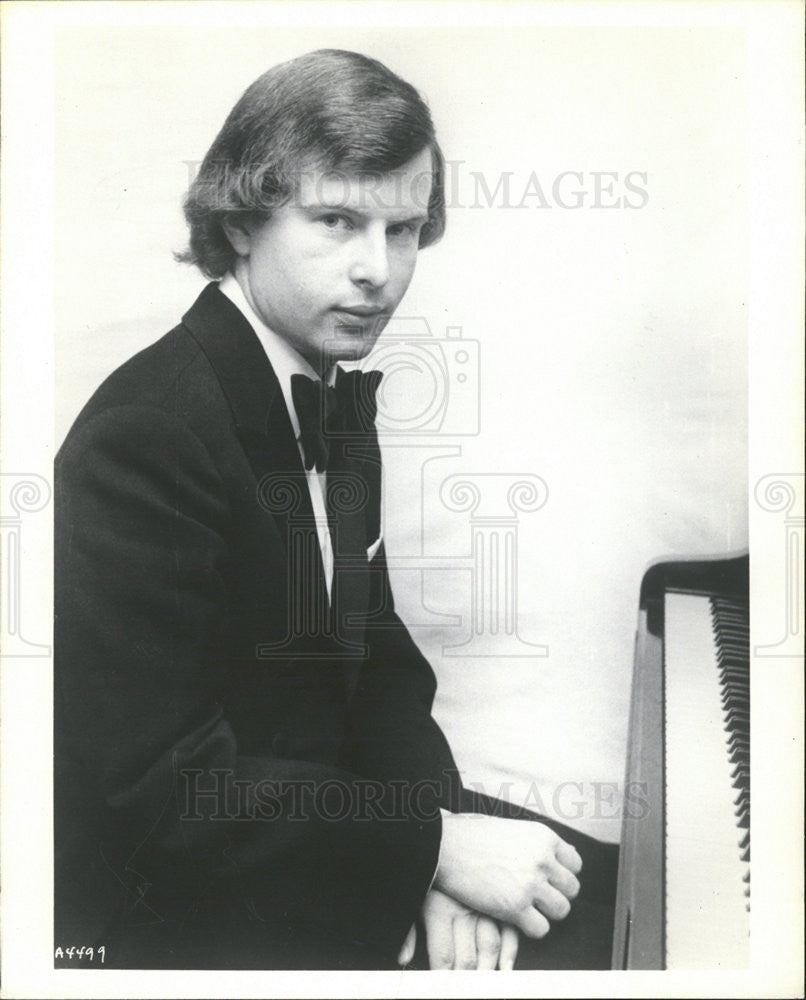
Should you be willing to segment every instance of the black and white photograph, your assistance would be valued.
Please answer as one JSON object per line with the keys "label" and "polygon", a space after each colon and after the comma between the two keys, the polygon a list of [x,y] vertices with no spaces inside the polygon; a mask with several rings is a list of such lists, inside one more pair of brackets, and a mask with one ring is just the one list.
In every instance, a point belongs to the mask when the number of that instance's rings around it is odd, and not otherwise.
{"label": "black and white photograph", "polygon": [[354,3],[9,3],[3,4],[3,432],[2,436],[3,958],[7,996],[620,996],[726,996],[795,996],[802,987],[803,451],[803,12],[800,4]]}

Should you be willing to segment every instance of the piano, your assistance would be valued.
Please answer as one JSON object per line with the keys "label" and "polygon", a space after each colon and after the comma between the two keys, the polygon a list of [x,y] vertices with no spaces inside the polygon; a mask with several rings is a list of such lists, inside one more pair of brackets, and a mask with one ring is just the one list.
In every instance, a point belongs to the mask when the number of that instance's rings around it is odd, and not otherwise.
{"label": "piano", "polygon": [[732,559],[660,563],[649,568],[642,581],[635,653],[612,962],[613,969],[741,969],[749,966],[750,878],[749,557],[745,555]]}

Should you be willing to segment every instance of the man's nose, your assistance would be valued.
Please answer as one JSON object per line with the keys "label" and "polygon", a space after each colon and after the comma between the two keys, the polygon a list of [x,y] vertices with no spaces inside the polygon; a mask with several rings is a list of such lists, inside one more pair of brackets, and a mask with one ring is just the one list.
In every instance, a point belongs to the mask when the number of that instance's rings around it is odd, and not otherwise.
{"label": "man's nose", "polygon": [[356,283],[381,288],[386,284],[389,278],[389,265],[385,226],[381,231],[369,228],[358,236],[354,242],[354,255],[350,273],[351,280]]}

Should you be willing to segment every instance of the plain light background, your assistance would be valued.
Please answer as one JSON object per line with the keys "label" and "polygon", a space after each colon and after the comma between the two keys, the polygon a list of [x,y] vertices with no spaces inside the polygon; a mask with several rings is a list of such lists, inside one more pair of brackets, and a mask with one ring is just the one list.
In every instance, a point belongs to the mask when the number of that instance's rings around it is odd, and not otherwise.
{"label": "plain light background", "polygon": [[[444,570],[395,571],[398,602],[417,639],[438,672],[437,714],[467,780],[547,812],[604,839],[618,840],[637,596],[643,570],[659,557],[725,554],[746,547],[747,348],[746,55],[742,29],[618,28],[260,30],[129,28],[62,29],[56,35],[56,437],[60,441],[87,396],[113,368],[174,325],[206,282],[170,256],[186,242],[180,204],[189,176],[242,91],[265,68],[319,47],[349,48],[377,57],[417,87],[429,102],[450,171],[447,233],[439,245],[421,252],[417,274],[386,336],[391,341],[404,318],[424,320],[437,340],[455,327],[479,348],[479,391],[455,395],[447,434],[386,439],[386,527],[390,557],[443,557]],[[549,488],[544,508],[520,515],[518,527],[518,631],[526,641],[548,646],[547,657],[510,657],[504,644],[488,658],[445,656],[442,648],[465,639],[470,627],[470,576],[456,561],[470,554],[470,515],[447,510],[438,493],[446,476],[484,473],[486,491],[509,474],[538,475]],[[595,173],[607,173],[604,190],[596,206]],[[479,433],[456,437],[450,432],[473,427],[478,408]],[[385,388],[406,395],[403,375]],[[624,186],[628,174],[643,197]]]}
{"label": "plain light background", "polygon": [[[145,22],[158,29],[151,37],[166,38],[164,61],[188,62],[181,41],[190,39],[194,26],[213,29],[207,32],[212,56],[201,68],[188,63],[182,93],[192,94],[177,114],[169,109],[171,89],[162,89],[153,48],[147,57],[125,62],[126,90],[157,91],[133,123],[142,130],[135,143],[151,143],[154,129],[165,135],[167,143],[180,122],[205,121],[200,151],[185,153],[185,143],[173,158],[200,157],[231,103],[261,69],[274,41],[287,45],[287,54],[347,35],[346,44],[355,46],[362,29],[376,24],[393,67],[404,70],[394,59],[403,54],[400,25],[418,26],[418,52],[438,27],[450,38],[477,38],[476,51],[504,24],[508,36],[506,51],[493,72],[495,87],[508,85],[517,91],[519,80],[511,73],[510,49],[514,52],[534,27],[566,39],[593,34],[602,39],[601,24],[622,34],[626,25],[637,39],[650,33],[661,39],[643,54],[650,72],[662,74],[670,56],[662,41],[673,33],[692,42],[733,26],[745,36],[748,55],[745,98],[748,112],[741,146],[749,161],[746,192],[736,197],[737,214],[744,203],[749,221],[747,249],[750,262],[748,283],[735,286],[735,302],[746,301],[750,341],[750,500],[757,482],[770,473],[792,480],[803,469],[803,11],[799,4],[780,1],[593,3],[4,3],[2,8],[3,84],[2,422],[0,425],[3,477],[40,476],[46,485],[52,481],[52,456],[75,411],[100,378],[133,349],[120,335],[90,336],[95,301],[115,301],[118,330],[141,328],[142,307],[152,308],[156,292],[176,297],[160,321],[167,325],[134,338],[149,341],[173,323],[199,286],[188,272],[172,271],[163,228],[166,218],[159,204],[175,212],[175,234],[182,232],[174,191],[155,197],[159,185],[152,182],[129,227],[130,246],[142,246],[135,236],[141,224],[159,234],[146,239],[159,263],[120,249],[115,211],[83,212],[99,190],[92,172],[96,149],[75,149],[73,184],[55,183],[56,124],[63,118],[63,95],[72,93],[72,121],[79,147],[108,91],[79,85],[79,95],[70,89],[94,73],[95,62],[106,65],[107,33],[74,54],[73,64],[62,69],[60,25],[117,25],[119,37],[135,43]],[[748,504],[752,561],[751,627],[754,639],[751,673],[754,755],[752,969],[747,974],[724,970],[697,973],[479,974],[462,979],[460,989],[469,996],[781,996],[797,995],[803,980],[802,856],[803,788],[802,787],[803,659],[758,655],[756,644],[774,644],[781,636],[787,599],[795,594],[785,573],[785,526],[783,513],[769,513],[759,503]],[[53,971],[51,818],[52,753],[50,736],[52,677],[50,659],[4,656],[0,675],[4,719],[2,721],[2,808],[4,991],[17,997],[154,996],[455,996],[458,983],[453,973],[329,974]],[[521,722],[505,750],[521,747],[520,774],[531,774],[537,765],[531,746],[561,730],[551,748],[552,761],[581,730],[567,725],[568,714],[597,714],[584,702],[609,690],[616,700],[626,691],[618,685],[628,667],[603,666],[598,686],[589,668],[567,707],[556,702],[542,707],[533,717],[505,700],[513,664],[498,664],[493,688],[478,671],[479,663],[468,665],[479,679],[480,696],[462,708],[483,719],[493,749]],[[721,289],[717,298],[724,299],[723,262],[742,250],[729,245],[727,257],[709,257],[697,271],[696,241],[709,238],[696,213],[705,212],[712,193],[725,207],[731,193],[716,181],[701,192],[696,185],[661,212],[672,229],[685,216],[696,236],[681,257],[664,240],[647,241],[649,288],[628,290],[638,307],[648,298],[669,305],[653,322],[674,325],[674,338],[688,327],[677,319],[701,309],[703,298],[676,284],[682,270],[700,288]],[[596,286],[590,260],[597,258],[596,247],[589,247],[594,213],[565,213],[556,231],[575,224],[579,239],[565,238],[567,268],[552,256],[560,244],[537,240],[544,276],[553,280],[562,271],[562,284],[538,283],[530,270],[528,286],[515,302],[555,302],[555,315],[577,318],[578,337],[585,308],[602,310],[589,330],[600,331],[599,322],[610,316],[610,329],[621,329],[619,310],[606,308],[607,296],[591,297]],[[664,174],[673,184],[688,145],[708,132],[684,121],[697,122],[707,86],[700,92],[696,73],[719,73],[714,60],[672,67],[653,92],[659,115],[652,115],[652,100],[646,100],[656,151],[664,149],[672,165]],[[582,568],[554,558],[555,583],[591,591],[599,600],[612,591],[627,610],[623,624],[611,625],[604,606],[599,611],[599,628],[619,631],[622,657],[631,658],[625,634],[634,621],[639,555],[634,568],[616,571],[611,534],[601,547],[591,527],[581,542],[571,542],[577,551],[589,543]],[[24,634],[31,642],[48,643],[52,623],[50,506],[23,518],[21,599]],[[515,361],[488,351],[483,363],[507,365],[507,377],[522,382],[557,358],[573,326],[565,322],[551,330],[551,345],[533,334],[546,326],[511,327],[505,317],[493,324],[498,337],[520,339],[521,353]],[[462,213],[452,212],[451,231],[442,247],[427,251],[408,301],[422,289],[440,254],[447,253],[440,292],[441,309],[451,281],[464,282],[463,296],[456,300],[463,309],[471,296],[494,303],[485,296],[479,274],[465,275],[451,265],[467,260],[468,244],[447,240],[456,233]],[[475,66],[464,63],[462,45],[452,44],[435,60],[438,77],[410,76],[436,107],[437,80],[445,80],[443,107],[462,99],[476,85]],[[533,640],[552,643],[549,661],[533,662],[537,675],[551,681],[548,669],[554,660],[554,676],[560,681],[569,661],[558,664],[555,637],[578,634],[604,652],[597,625],[566,621],[568,607],[564,599],[550,629],[523,629]],[[543,510],[522,519],[520,539],[531,537],[531,557],[522,543],[522,567],[531,558],[529,572],[536,575],[565,542],[542,520],[552,511],[559,484]],[[538,472],[550,480],[545,463],[551,441],[555,456],[568,453],[567,466],[574,462],[567,441],[572,439],[554,416],[527,437],[525,448],[540,452]],[[221,63],[214,39],[237,24],[240,31],[238,56],[249,48],[252,34],[261,52],[247,78],[238,83],[239,57]],[[581,464],[576,480],[586,492],[574,510],[585,507],[567,534],[597,517],[601,528],[607,506],[600,501],[602,483],[585,477]],[[589,78],[588,93],[582,107],[603,104],[608,79],[630,76],[622,61],[600,59],[598,76]],[[504,213],[473,213],[491,220],[475,245],[487,277],[490,268],[513,266],[515,253],[501,260],[485,250]],[[531,385],[527,397],[516,397],[499,384],[499,407],[508,417],[547,404]],[[450,529],[429,541],[450,553],[467,541],[465,521],[442,516],[437,523]],[[678,122],[678,135],[668,134],[667,88],[691,88],[689,104],[671,118]],[[437,707],[468,762],[471,726],[462,735],[446,710],[444,682]],[[466,144],[485,136],[475,116],[448,155],[469,161]],[[81,283],[73,288],[72,327],[65,326],[64,272],[56,264],[71,266]],[[625,246],[611,240],[597,260],[605,285]],[[72,233],[65,235],[63,216],[54,213],[57,192],[63,209],[78,198]],[[148,301],[122,300],[133,288],[132,281],[148,276]],[[581,90],[588,84],[570,71],[550,97],[557,98],[570,86]],[[609,725],[615,738],[620,715],[599,712],[598,735]],[[114,150],[125,121],[115,121],[106,129],[106,145]],[[645,503],[657,484],[645,479],[635,490],[635,504]],[[723,114],[731,119],[738,109],[730,104],[712,108],[717,136]],[[462,315],[465,336],[482,339],[475,315]],[[106,295],[107,263],[115,259],[118,278],[124,279]],[[668,513],[655,524],[659,533],[670,532],[661,526],[679,523],[669,494]],[[655,452],[657,464],[686,465],[666,447]],[[590,118],[578,126],[603,140],[611,133]],[[572,44],[557,55],[556,63],[578,67]],[[715,138],[717,173],[733,159]],[[590,733],[586,746],[593,762],[605,760],[599,744]],[[576,375],[596,341],[591,335],[569,374]],[[619,453],[619,467],[635,467],[634,449],[628,445]],[[621,169],[610,164],[563,163],[563,169]],[[626,115],[635,109],[642,87],[630,84]],[[59,355],[58,406],[54,406],[54,339]],[[564,294],[577,278],[587,287],[584,299]],[[541,97],[541,113],[572,117]],[[479,466],[464,439],[462,461],[475,471]],[[467,592],[458,592],[445,602],[463,611]],[[100,171],[107,176],[125,169],[113,153],[114,163]],[[527,60],[517,68],[523,79],[536,68]],[[288,41],[286,26],[296,26],[297,50]],[[501,468],[524,468],[502,453]],[[437,121],[443,138],[454,117]],[[549,213],[543,212],[536,233],[545,233]],[[555,584],[543,571],[546,599]],[[479,746],[477,762],[496,758]],[[638,550],[646,541],[632,521]],[[674,263],[668,274],[651,262]],[[555,725],[550,712],[562,709],[563,719]],[[489,376],[482,380],[482,396],[487,399]],[[517,144],[521,137],[513,126],[510,142]],[[484,701],[501,692],[498,705]],[[582,458],[591,459],[593,447],[586,447]],[[538,353],[527,374],[520,371]],[[653,538],[645,548],[657,552]],[[694,171],[700,154],[689,160]],[[224,100],[221,86],[232,88]],[[444,663],[435,664],[444,678]]]}

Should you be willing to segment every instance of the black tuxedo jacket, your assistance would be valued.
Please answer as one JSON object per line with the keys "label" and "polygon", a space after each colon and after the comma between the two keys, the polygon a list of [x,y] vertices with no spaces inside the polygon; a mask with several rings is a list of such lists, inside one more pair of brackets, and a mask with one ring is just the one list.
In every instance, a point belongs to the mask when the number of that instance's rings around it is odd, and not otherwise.
{"label": "black tuxedo jacket", "polygon": [[[436,869],[441,828],[437,803],[450,807],[457,771],[446,741],[429,713],[436,685],[432,671],[393,610],[382,547],[364,574],[368,583],[345,629],[329,620],[318,546],[312,545],[310,500],[282,392],[256,335],[236,307],[212,283],[173,331],[123,365],[100,387],[75,422],[56,460],[55,808],[56,946],[105,945],[107,966],[332,967],[363,948],[392,962]],[[357,441],[355,467],[370,485],[367,544],[377,530],[379,455],[374,428]]]}

